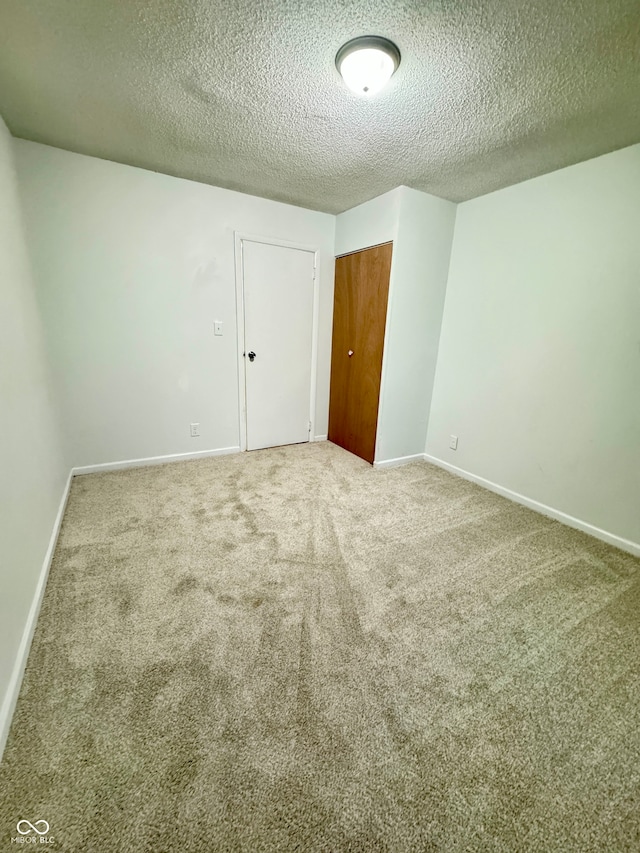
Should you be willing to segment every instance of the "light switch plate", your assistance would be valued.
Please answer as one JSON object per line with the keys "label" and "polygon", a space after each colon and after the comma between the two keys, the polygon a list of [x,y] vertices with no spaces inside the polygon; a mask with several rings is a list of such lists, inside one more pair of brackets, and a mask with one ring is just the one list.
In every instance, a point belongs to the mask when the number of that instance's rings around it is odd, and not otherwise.
{"label": "light switch plate", "polygon": [[223,323],[220,321],[214,321],[214,335],[218,336],[222,336],[223,334]]}

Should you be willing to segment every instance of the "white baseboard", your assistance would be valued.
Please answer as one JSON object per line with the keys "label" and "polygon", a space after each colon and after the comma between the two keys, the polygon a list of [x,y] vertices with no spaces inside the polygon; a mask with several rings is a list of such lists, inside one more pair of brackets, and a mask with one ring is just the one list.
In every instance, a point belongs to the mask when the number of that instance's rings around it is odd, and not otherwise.
{"label": "white baseboard", "polygon": [[384,460],[376,461],[373,462],[373,468],[388,468],[401,466],[411,462],[420,460],[421,462],[424,458],[424,454],[421,453],[412,455]]}
{"label": "white baseboard", "polygon": [[73,476],[119,470],[182,461],[191,460],[215,456],[232,454],[241,452],[238,446],[193,452],[127,460],[76,467],[71,470]]}
{"label": "white baseboard", "polygon": [[73,473],[70,472],[66,482],[37,584],[5,695],[0,710],[0,759],[2,758],[15,708],[19,695],[33,637],[39,614],[53,556],[62,522],[70,490]]}
{"label": "white baseboard", "polygon": [[315,435],[313,439],[314,442],[324,441],[328,440],[328,436],[326,435]]}
{"label": "white baseboard", "polygon": [[425,453],[424,460],[487,489],[544,515],[559,521],[568,526],[586,533],[598,539],[636,556],[640,556],[640,544],[623,538],[532,499],[455,466],[449,463]]}

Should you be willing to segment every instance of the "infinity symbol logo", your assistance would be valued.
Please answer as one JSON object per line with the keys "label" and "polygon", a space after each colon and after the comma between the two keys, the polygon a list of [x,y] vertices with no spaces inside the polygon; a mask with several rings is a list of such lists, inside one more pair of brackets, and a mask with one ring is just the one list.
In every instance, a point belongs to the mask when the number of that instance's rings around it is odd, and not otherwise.
{"label": "infinity symbol logo", "polygon": [[[35,825],[26,820],[20,820],[16,827],[17,831],[22,835],[26,835],[32,832],[35,832],[39,835],[44,835],[48,833],[50,828],[49,824],[45,819],[35,821]],[[38,826],[44,826],[44,829],[39,829]],[[26,826],[26,829],[20,828]]]}

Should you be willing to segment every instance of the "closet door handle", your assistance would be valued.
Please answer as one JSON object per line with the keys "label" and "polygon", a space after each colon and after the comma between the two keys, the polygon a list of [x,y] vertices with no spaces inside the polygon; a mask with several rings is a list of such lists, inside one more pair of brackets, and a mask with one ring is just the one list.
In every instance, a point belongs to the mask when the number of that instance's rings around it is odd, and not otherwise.
{"label": "closet door handle", "polygon": [[349,350],[348,353],[348,357],[352,357],[354,353],[354,351],[353,350]]}

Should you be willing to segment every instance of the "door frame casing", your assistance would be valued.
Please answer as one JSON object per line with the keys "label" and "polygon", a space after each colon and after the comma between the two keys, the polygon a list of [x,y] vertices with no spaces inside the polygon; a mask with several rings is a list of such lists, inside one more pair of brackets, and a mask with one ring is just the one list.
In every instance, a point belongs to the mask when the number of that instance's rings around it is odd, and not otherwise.
{"label": "door frame casing", "polygon": [[312,253],[314,263],[311,356],[311,373],[309,411],[310,428],[308,441],[312,442],[315,433],[317,381],[319,306],[319,249],[315,246],[243,232],[234,231],[235,275],[238,385],[239,447],[241,451],[247,451],[247,418],[245,338],[243,242],[253,242]]}

